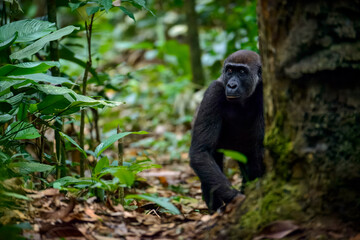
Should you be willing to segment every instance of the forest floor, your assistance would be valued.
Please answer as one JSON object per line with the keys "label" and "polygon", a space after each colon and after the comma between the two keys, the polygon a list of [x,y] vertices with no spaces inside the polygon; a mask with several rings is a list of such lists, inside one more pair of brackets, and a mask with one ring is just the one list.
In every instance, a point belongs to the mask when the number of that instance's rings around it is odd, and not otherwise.
{"label": "forest floor", "polygon": [[[207,236],[207,232],[220,222],[229,223],[235,206],[243,200],[238,198],[233,204],[229,204],[224,211],[209,215],[205,204],[201,196],[200,182],[190,167],[188,161],[181,162],[169,162],[159,169],[150,169],[140,173],[139,177],[143,180],[138,182],[137,186],[129,192],[131,194],[138,190],[148,193],[157,193],[159,197],[172,198],[174,204],[180,211],[181,215],[173,215],[165,211],[155,204],[150,202],[141,200],[133,201],[132,206],[135,210],[115,204],[109,199],[105,202],[101,202],[95,197],[88,199],[73,198],[57,189],[51,188],[41,191],[29,191],[27,196],[34,200],[24,207],[28,211],[21,211],[15,210],[16,218],[22,222],[30,222],[31,229],[25,230],[23,235],[28,239],[96,239],[101,240],[122,239],[209,239],[215,236]],[[232,179],[234,184],[241,184],[240,174],[233,174]]]}
{"label": "forest floor", "polygon": [[[27,239],[78,239],[101,240],[124,239],[129,240],[156,239],[160,240],[175,239],[228,239],[226,233],[237,218],[233,214],[239,214],[236,210],[245,198],[240,196],[222,210],[210,215],[201,196],[201,189],[199,180],[190,167],[188,161],[181,161],[173,162],[166,160],[160,169],[155,168],[144,171],[139,174],[140,180],[134,189],[130,190],[129,194],[138,193],[157,193],[159,197],[171,198],[175,206],[180,210],[181,214],[177,215],[170,214],[156,204],[142,200],[135,200],[125,208],[119,204],[114,204],[109,198],[103,203],[95,197],[87,199],[75,198],[52,187],[42,191],[28,191],[27,196],[32,199],[27,206],[23,206],[23,211],[19,210],[12,211],[8,218],[16,218],[20,222],[29,222],[28,230],[24,230],[23,235]],[[258,240],[265,239],[319,239],[315,236],[325,236],[330,237],[320,239],[342,239],[360,240],[360,234],[347,234],[346,226],[341,224],[324,224],[323,220],[315,224],[311,223],[296,224],[292,221],[285,220],[274,222],[260,230],[254,239]],[[241,176],[236,172],[231,175],[231,182],[237,187],[241,185]],[[127,151],[137,153],[136,148]],[[188,158],[187,153],[183,153],[184,159]]]}

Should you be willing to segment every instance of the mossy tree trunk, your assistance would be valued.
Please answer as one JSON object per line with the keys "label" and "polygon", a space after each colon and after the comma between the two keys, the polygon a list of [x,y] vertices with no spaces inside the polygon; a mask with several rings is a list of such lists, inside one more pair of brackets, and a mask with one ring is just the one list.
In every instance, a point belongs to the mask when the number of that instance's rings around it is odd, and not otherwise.
{"label": "mossy tree trunk", "polygon": [[326,216],[348,223],[358,231],[360,226],[360,132],[360,1],[356,0],[333,1],[319,0],[306,1],[258,0],[258,11],[260,50],[263,64],[264,93],[267,131],[265,143],[267,150],[266,158],[267,174],[260,182],[249,187],[247,191],[247,199],[239,211],[239,224],[233,229],[232,236],[244,235],[257,233],[262,226],[276,220],[293,219],[301,224]]}

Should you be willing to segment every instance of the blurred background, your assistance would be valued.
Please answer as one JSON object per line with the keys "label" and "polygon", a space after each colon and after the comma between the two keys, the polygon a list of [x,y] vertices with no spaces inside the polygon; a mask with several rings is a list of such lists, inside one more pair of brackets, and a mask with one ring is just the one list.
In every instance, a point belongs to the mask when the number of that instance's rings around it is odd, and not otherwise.
{"label": "blurred background", "polygon": [[[89,79],[89,95],[105,97],[110,100],[125,102],[127,103],[117,108],[99,110],[102,133],[106,136],[113,134],[118,124],[126,131],[146,130],[155,134],[135,144],[137,148],[141,146],[165,154],[167,159],[180,160],[185,157],[189,147],[191,122],[195,111],[201,100],[204,91],[209,83],[220,76],[222,63],[226,56],[239,49],[246,49],[258,51],[258,34],[256,20],[256,1],[216,1],[208,0],[190,1],[186,6],[183,0],[159,1],[148,0],[147,5],[150,11],[145,9],[139,10],[132,6],[126,6],[134,15],[130,16],[113,8],[107,14],[103,11],[95,16],[93,27],[92,46],[93,67],[98,73],[98,78]],[[66,1],[57,1],[58,9],[57,20],[59,28],[69,25],[83,26],[83,22],[89,18],[84,7],[71,11]],[[86,62],[87,57],[86,38],[79,36],[85,32],[80,29],[60,42],[60,55],[72,52],[77,59]],[[13,16],[14,20],[26,18],[38,18],[45,21],[47,13],[45,0],[21,1],[22,11]],[[61,71],[75,82],[81,81],[84,69],[81,65],[65,59],[60,59]],[[189,37],[191,42],[198,40],[201,53],[194,57],[201,59],[202,66],[198,64],[191,66],[191,51],[189,45]],[[198,28],[195,33],[199,36],[189,36],[189,28],[197,24]],[[195,9],[196,14],[191,13],[191,8]]]}

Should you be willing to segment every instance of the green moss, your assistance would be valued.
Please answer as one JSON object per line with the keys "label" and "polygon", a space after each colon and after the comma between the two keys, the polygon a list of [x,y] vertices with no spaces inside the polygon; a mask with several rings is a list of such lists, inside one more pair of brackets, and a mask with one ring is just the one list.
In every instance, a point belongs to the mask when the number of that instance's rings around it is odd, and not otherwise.
{"label": "green moss", "polygon": [[261,186],[259,187],[260,182],[250,184],[246,194],[247,198],[244,203],[241,209],[239,224],[234,228],[233,233],[239,235],[240,233],[242,239],[250,238],[265,226],[270,223],[277,220],[293,219],[300,220],[304,217],[302,206],[300,205],[302,193],[302,185],[294,185],[278,180],[274,180],[272,176],[268,176],[261,181]]}
{"label": "green moss", "polygon": [[266,149],[269,150],[271,156],[276,164],[276,171],[277,175],[284,179],[288,179],[291,173],[290,161],[288,161],[290,155],[293,149],[293,145],[288,136],[285,136],[283,129],[282,131],[284,121],[286,116],[279,111],[275,117],[273,124],[268,130],[265,136],[264,144]]}

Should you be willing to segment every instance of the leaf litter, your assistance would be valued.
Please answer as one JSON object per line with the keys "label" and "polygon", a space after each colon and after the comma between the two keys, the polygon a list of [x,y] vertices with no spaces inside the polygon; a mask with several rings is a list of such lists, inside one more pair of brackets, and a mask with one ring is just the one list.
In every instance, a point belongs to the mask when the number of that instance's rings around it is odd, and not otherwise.
{"label": "leaf litter", "polygon": [[145,188],[146,193],[157,193],[159,197],[172,198],[175,206],[180,210],[181,214],[175,215],[168,213],[155,204],[145,200],[134,200],[133,204],[137,206],[136,210],[129,210],[120,205],[115,205],[109,197],[104,203],[93,197],[85,200],[72,197],[61,192],[57,189],[50,188],[42,191],[31,191],[27,196],[33,199],[28,212],[23,218],[30,221],[33,229],[24,231],[24,236],[33,239],[57,239],[61,238],[72,239],[124,239],[129,240],[134,239],[200,239],[206,231],[231,212],[231,204],[227,206],[227,210],[222,213],[208,214],[206,205],[201,199],[201,191],[200,184],[193,172],[187,164],[173,164],[160,169],[151,169],[139,174],[148,184]]}

